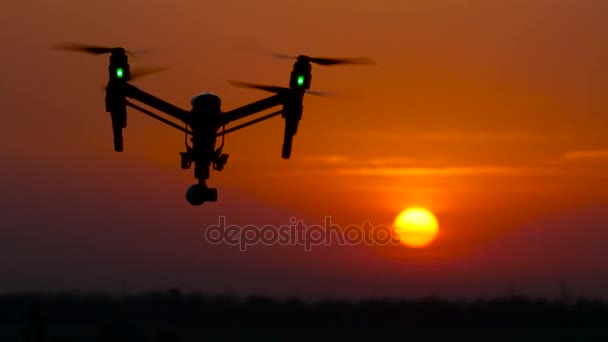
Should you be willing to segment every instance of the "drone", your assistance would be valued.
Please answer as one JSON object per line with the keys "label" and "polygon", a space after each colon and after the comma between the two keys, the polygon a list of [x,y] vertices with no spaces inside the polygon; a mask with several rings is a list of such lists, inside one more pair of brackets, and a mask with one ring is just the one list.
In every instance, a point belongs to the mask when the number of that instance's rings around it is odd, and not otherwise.
{"label": "drone", "polygon": [[[293,56],[281,54],[273,54],[277,57],[295,59],[289,81],[289,87],[283,87],[236,81],[228,81],[234,86],[257,89],[273,93],[273,95],[225,112],[221,108],[222,102],[219,96],[211,92],[203,92],[191,98],[191,110],[185,110],[136,87],[129,81],[144,75],[165,70],[160,68],[137,71],[131,71],[128,58],[132,52],[121,47],[108,47],[69,43],[55,45],[54,49],[81,52],[96,55],[109,54],[108,81],[106,88],[105,109],[110,115],[113,134],[113,145],[116,152],[124,152],[123,131],[127,126],[127,106],[185,133],[186,150],[180,153],[182,169],[187,170],[194,166],[194,178],[198,181],[186,190],[186,200],[190,205],[199,206],[207,202],[216,202],[218,198],[217,188],[208,187],[207,181],[210,177],[211,169],[221,172],[227,162],[228,154],[223,153],[224,136],[228,134],[279,115],[285,120],[281,158],[289,159],[291,155],[293,140],[303,113],[303,99],[305,94],[322,95],[326,94],[310,90],[312,63],[323,66],[344,65],[374,65],[373,59],[365,57],[349,58],[326,58],[310,57],[305,55]],[[225,127],[238,120],[244,119],[276,107],[281,108],[273,112],[230,128]],[[131,101],[139,102],[181,122],[180,125]],[[217,146],[217,139],[221,137],[221,145]]]}

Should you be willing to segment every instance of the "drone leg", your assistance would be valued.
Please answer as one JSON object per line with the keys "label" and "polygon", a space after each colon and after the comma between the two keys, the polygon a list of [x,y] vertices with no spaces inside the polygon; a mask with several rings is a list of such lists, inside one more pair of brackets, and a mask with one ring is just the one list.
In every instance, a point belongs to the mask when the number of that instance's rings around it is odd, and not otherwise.
{"label": "drone leg", "polygon": [[106,106],[106,111],[110,113],[113,134],[114,150],[117,152],[122,152],[124,148],[123,143],[123,130],[127,125],[127,115],[126,102],[123,88],[120,84],[110,81],[106,89],[106,96],[105,100]]}
{"label": "drone leg", "polygon": [[123,141],[123,126],[119,121],[114,119],[112,122],[113,135],[114,149],[117,152],[121,152],[124,150]]}
{"label": "drone leg", "polygon": [[298,125],[298,120],[287,118],[285,122],[284,138],[282,148],[282,159],[289,159],[291,154],[294,135],[296,134]]}
{"label": "drone leg", "polygon": [[289,131],[287,127],[286,127],[284,135],[284,139],[282,147],[282,158],[285,159],[289,159],[291,154],[293,139],[293,135]]}
{"label": "drone leg", "polygon": [[293,139],[297,132],[299,123],[302,117],[303,107],[302,103],[303,95],[303,91],[302,93],[293,98],[284,106],[283,115],[285,122],[285,127],[283,144],[282,149],[282,159],[289,159],[291,155]]}

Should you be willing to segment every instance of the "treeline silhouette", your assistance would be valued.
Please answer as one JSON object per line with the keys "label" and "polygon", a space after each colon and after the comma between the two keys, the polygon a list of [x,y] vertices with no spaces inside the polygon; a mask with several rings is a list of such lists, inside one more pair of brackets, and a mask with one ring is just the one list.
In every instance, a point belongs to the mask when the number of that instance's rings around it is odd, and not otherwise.
{"label": "treeline silhouette", "polygon": [[380,337],[397,336],[415,340],[437,338],[455,340],[501,341],[550,339],[555,340],[608,340],[608,305],[602,301],[582,299],[570,301],[535,299],[519,296],[471,301],[449,301],[430,297],[415,300],[373,299],[355,302],[328,300],[309,302],[297,299],[277,299],[260,296],[244,298],[225,296],[205,296],[197,294],[183,294],[177,288],[169,291],[127,296],[70,293],[56,294],[15,294],[0,296],[0,341],[64,341],[159,341],[201,341],[211,338],[233,339],[243,337],[259,337],[300,339],[352,337],[376,339]]}

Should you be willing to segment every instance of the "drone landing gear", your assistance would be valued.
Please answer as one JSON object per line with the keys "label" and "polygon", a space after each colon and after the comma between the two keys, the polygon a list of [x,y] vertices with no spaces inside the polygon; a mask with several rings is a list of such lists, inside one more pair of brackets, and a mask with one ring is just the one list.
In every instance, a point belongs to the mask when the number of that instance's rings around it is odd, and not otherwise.
{"label": "drone landing gear", "polygon": [[199,206],[207,202],[217,202],[217,188],[209,188],[203,183],[201,184],[194,184],[189,187],[186,193],[186,198],[189,203],[194,206]]}

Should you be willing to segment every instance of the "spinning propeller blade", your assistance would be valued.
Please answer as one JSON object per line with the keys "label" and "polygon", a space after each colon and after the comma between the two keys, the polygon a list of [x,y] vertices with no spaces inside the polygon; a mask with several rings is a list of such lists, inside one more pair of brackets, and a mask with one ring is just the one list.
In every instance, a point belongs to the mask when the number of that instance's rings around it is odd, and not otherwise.
{"label": "spinning propeller blade", "polygon": [[304,55],[296,56],[298,55],[291,55],[277,52],[257,40],[248,40],[243,42],[242,48],[254,53],[268,55],[275,57],[275,58],[290,59],[294,60],[300,58],[316,64],[324,66],[343,65],[375,65],[376,63],[373,58],[367,57],[339,58],[311,57]]}
{"label": "spinning propeller blade", "polygon": [[169,68],[159,67],[149,67],[145,68],[137,68],[133,71],[131,71],[131,80],[133,80],[144,76],[169,70]]}
{"label": "spinning propeller blade", "polygon": [[291,89],[284,87],[267,85],[245,82],[233,80],[230,80],[227,82],[234,86],[244,88],[249,88],[261,90],[270,92],[279,93],[288,91]]}
{"label": "spinning propeller blade", "polygon": [[369,57],[336,58],[310,57],[305,55],[295,56],[288,55],[279,53],[271,53],[274,57],[286,59],[303,59],[316,64],[324,66],[343,65],[376,65],[375,61]]}
{"label": "spinning propeller blade", "polygon": [[[227,81],[232,85],[238,87],[245,88],[249,88],[261,90],[270,92],[277,93],[287,92],[292,90],[291,88],[276,86],[266,85],[246,82],[231,80]],[[306,90],[305,92],[312,95],[321,96],[331,96],[332,94],[327,93],[318,91],[314,91]]]}
{"label": "spinning propeller blade", "polygon": [[[146,68],[137,68],[133,71],[131,71],[131,81],[148,75],[164,71],[170,70],[169,68],[155,67],[150,67]],[[101,88],[101,90],[105,91],[107,89],[107,85]]]}
{"label": "spinning propeller blade", "polygon": [[119,47],[113,47],[101,46],[68,42],[62,42],[64,43],[59,43],[51,47],[52,50],[68,51],[84,53],[95,55],[109,54],[116,50],[123,50],[132,57],[137,58],[142,57],[144,54],[150,52],[147,50],[127,50],[123,48]]}
{"label": "spinning propeller blade", "polygon": [[115,48],[106,47],[102,46],[98,46],[83,44],[67,42],[54,45],[51,49],[58,50],[80,52],[96,55],[111,53]]}

